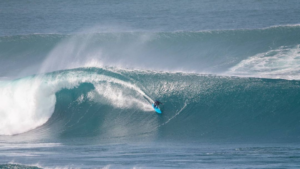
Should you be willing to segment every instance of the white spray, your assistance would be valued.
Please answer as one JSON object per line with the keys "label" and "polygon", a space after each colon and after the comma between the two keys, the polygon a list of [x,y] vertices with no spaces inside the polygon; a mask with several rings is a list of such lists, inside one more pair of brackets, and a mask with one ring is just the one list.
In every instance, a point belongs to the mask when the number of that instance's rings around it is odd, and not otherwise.
{"label": "white spray", "polygon": [[[33,129],[46,123],[54,111],[56,100],[55,93],[65,88],[70,89],[74,88],[85,82],[91,83],[95,86],[95,90],[90,92],[87,98],[96,101],[100,101],[99,96],[105,99],[107,104],[122,108],[136,107],[144,111],[150,111],[152,106],[148,103],[154,101],[145,94],[145,93],[136,86],[130,83],[110,77],[93,73],[89,73],[82,71],[67,71],[69,72],[64,72],[54,75],[49,75],[30,77],[12,81],[0,81],[0,103],[1,101],[0,110],[0,135],[10,135],[22,133]],[[135,97],[131,97],[133,92]]]}

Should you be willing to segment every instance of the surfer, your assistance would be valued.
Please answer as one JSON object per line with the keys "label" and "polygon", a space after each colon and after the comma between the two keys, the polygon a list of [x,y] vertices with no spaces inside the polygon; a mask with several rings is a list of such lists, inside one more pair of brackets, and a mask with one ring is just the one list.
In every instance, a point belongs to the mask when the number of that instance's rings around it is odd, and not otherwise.
{"label": "surfer", "polygon": [[156,100],[155,99],[154,106],[157,107],[161,104],[162,104],[162,103]]}

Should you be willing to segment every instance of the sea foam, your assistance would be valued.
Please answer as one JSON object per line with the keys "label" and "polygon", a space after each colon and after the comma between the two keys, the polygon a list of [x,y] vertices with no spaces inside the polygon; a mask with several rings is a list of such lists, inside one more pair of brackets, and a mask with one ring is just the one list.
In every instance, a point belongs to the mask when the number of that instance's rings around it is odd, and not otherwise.
{"label": "sea foam", "polygon": [[[33,129],[44,124],[51,116],[54,111],[56,100],[55,94],[62,89],[71,89],[77,87],[82,83],[90,83],[95,86],[95,90],[91,91],[87,97],[89,99],[96,102],[106,102],[106,103],[117,107],[126,108],[135,106],[145,111],[151,110],[151,106],[147,103],[154,101],[149,97],[140,89],[136,86],[130,83],[111,77],[94,73],[87,73],[83,71],[69,71],[60,73],[28,77],[12,81],[0,81],[0,100],[1,104],[0,109],[0,135],[12,135],[22,133]],[[83,96],[77,99],[82,101]]]}

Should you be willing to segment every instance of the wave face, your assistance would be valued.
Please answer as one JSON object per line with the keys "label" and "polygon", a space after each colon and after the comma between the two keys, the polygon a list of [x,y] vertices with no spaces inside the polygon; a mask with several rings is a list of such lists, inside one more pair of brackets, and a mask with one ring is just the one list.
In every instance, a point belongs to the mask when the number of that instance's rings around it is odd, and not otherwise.
{"label": "wave face", "polygon": [[[300,128],[298,123],[300,119],[299,112],[300,83],[296,81],[249,78],[225,77],[205,75],[174,73],[161,73],[149,71],[130,71],[110,69],[89,68],[60,71],[11,81],[2,82],[0,87],[1,101],[5,106],[1,106],[1,135],[12,135],[29,131],[24,134],[14,137],[25,139],[52,139],[79,138],[83,139],[92,138],[96,140],[109,140],[113,141],[126,139],[141,140],[147,139],[187,140],[191,141],[204,140],[257,140],[294,141],[299,139]],[[152,109],[151,104],[155,98],[164,102],[162,109],[164,114],[158,115]],[[25,100],[31,100],[29,104]]]}
{"label": "wave face", "polygon": [[[0,131],[1,139],[6,139],[11,135],[16,135],[13,139],[36,139],[95,138],[95,140],[120,140],[124,139],[143,140],[153,139],[186,140],[266,140],[291,141],[298,140],[299,129],[299,64],[300,26],[293,25],[265,28],[265,29],[188,32],[107,32],[97,33],[96,29],[87,33],[79,33],[74,35],[56,34],[43,34],[4,36],[0,37],[0,78]],[[153,112],[151,104],[155,98],[163,102],[163,115],[158,115]]]}

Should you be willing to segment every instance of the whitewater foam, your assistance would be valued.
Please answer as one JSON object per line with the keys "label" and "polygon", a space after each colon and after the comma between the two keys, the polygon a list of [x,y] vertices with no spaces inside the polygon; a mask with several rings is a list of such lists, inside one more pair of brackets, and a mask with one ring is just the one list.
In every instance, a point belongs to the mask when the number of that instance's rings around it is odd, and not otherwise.
{"label": "whitewater foam", "polygon": [[[95,86],[95,90],[90,93],[88,98],[100,102],[106,101],[107,104],[119,107],[126,108],[136,105],[141,110],[148,111],[152,108],[148,103],[154,101],[136,86],[127,82],[107,76],[94,73],[87,73],[83,71],[70,71],[67,72],[29,77],[12,81],[0,81],[0,96],[1,100],[0,113],[1,117],[0,122],[0,135],[10,135],[22,133],[33,129],[44,124],[51,116],[54,110],[56,99],[55,93],[63,89],[70,89],[78,87],[82,83],[91,83]],[[84,96],[81,96],[77,100],[82,103]],[[99,98],[94,96],[101,96],[104,100]]]}
{"label": "whitewater foam", "polygon": [[283,46],[277,49],[271,50],[265,53],[260,53],[254,56],[248,58],[242,61],[236,65],[229,69],[229,71],[224,74],[231,75],[248,77],[271,78],[275,79],[300,80],[300,66],[299,68],[300,62],[300,45],[291,48]]}
{"label": "whitewater foam", "polygon": [[54,106],[56,99],[54,93],[50,92],[43,92],[45,88],[44,87],[41,80],[38,78],[34,79],[30,78],[29,78],[8,82],[0,82],[0,103],[1,101],[0,112],[1,116],[0,123],[0,135],[9,135],[21,133],[32,129],[45,123],[51,115],[54,110]]}
{"label": "whitewater foam", "polygon": [[[133,107],[137,105],[143,110],[150,111],[152,110],[151,106],[148,105],[150,104],[143,101],[141,101],[139,95],[146,96],[142,91],[140,94],[140,90],[134,90],[134,88],[130,88],[126,87],[124,90],[124,87],[121,87],[107,83],[105,84],[94,84],[95,90],[92,91],[88,93],[88,99],[97,101],[101,100],[101,103],[106,103],[102,101],[104,100],[103,99],[110,104],[114,105],[115,107],[124,108],[128,108]],[[149,101],[153,99],[148,98],[150,99]]]}

